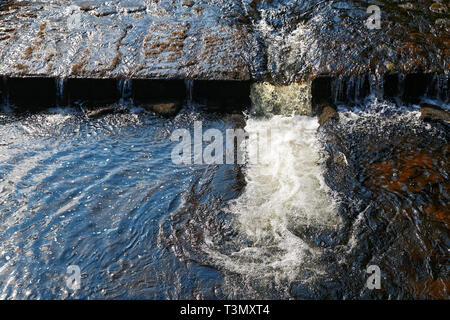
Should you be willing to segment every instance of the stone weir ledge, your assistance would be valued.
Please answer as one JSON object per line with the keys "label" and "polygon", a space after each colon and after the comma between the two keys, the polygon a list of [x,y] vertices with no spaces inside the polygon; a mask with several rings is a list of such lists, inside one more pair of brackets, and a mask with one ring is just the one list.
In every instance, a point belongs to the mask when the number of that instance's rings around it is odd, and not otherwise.
{"label": "stone weir ledge", "polygon": [[[380,87],[385,95],[415,96],[423,92],[448,102],[449,46],[449,9],[445,1],[344,1],[301,0],[293,1],[271,0],[126,0],[97,1],[61,0],[22,1],[0,0],[0,77],[4,79],[0,89],[3,96],[14,97],[21,87],[34,83],[34,92],[40,92],[38,81],[21,81],[22,77],[42,80],[41,89],[53,88],[46,79],[53,79],[57,90],[60,82],[69,81],[74,92],[82,90],[82,83],[92,85],[94,80],[104,79],[103,87],[113,86],[110,79],[157,80],[173,80],[176,87],[184,79],[195,80],[207,89],[209,80],[217,92],[227,82],[242,82],[254,104],[266,104],[263,108],[275,111],[283,108],[287,101],[291,101],[289,108],[297,108],[300,113],[313,113],[316,105],[329,101],[353,100]],[[380,8],[380,29],[371,29],[366,26],[370,14],[366,8],[374,4]]]}

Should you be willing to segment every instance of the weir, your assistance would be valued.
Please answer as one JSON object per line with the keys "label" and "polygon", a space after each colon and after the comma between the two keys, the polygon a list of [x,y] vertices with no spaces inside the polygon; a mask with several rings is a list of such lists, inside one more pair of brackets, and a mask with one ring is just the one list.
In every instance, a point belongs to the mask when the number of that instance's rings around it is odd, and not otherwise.
{"label": "weir", "polygon": [[[26,1],[0,0],[0,284],[0,299],[50,298],[253,299],[418,299],[429,298],[448,299],[448,261],[449,225],[448,164],[449,84],[448,7],[442,0],[405,1],[377,0],[381,14],[376,29],[367,27],[371,19],[367,9],[372,1],[274,0],[109,0]],[[80,266],[82,286],[77,290],[66,290],[63,278],[66,266]],[[382,269],[383,285],[373,292],[366,284],[368,266]],[[174,161],[186,152],[189,161]]]}
{"label": "weir", "polygon": [[308,81],[284,85],[278,85],[267,82],[231,81],[137,79],[93,79],[27,78],[3,78],[0,87],[0,97],[4,105],[11,105],[30,110],[70,105],[81,102],[99,106],[120,102],[132,101],[138,105],[171,101],[184,102],[194,102],[209,106],[211,110],[225,112],[240,111],[250,109],[254,113],[317,115],[323,105],[356,104],[363,102],[365,98],[372,95],[380,99],[396,100],[408,103],[419,103],[423,97],[449,103],[449,76],[444,74],[430,74],[416,73],[414,74],[389,74],[382,76],[367,75],[359,77],[342,77],[320,76]]}
{"label": "weir", "polygon": [[337,1],[303,0],[293,2],[275,1],[205,0],[143,1],[66,1],[59,3],[48,0],[38,1],[9,1],[0,1],[0,76],[9,77],[148,79],[235,80],[281,84],[299,82],[326,74],[332,77],[363,77],[367,74],[413,74],[418,72],[443,74],[448,72],[448,25],[447,6],[428,0],[407,4],[385,0],[377,1],[382,13],[381,29],[373,30],[366,27],[369,15],[366,11],[371,2],[365,1]]}
{"label": "weir", "polygon": [[[382,18],[380,31],[367,28],[367,1],[296,1],[288,4],[275,1],[245,1],[231,0],[211,2],[204,0],[187,1],[182,0],[153,2],[139,0],[128,2],[114,0],[107,3],[100,1],[57,3],[45,0],[38,3],[25,1],[2,1],[0,7],[0,75],[6,82],[2,91],[3,101],[8,97],[10,104],[65,105],[81,101],[91,101],[98,105],[127,100],[145,104],[164,101],[195,101],[209,104],[218,110],[241,109],[250,105],[249,96],[258,107],[274,113],[316,114],[320,104],[358,103],[369,95],[418,103],[422,95],[448,102],[448,52],[446,6],[428,1],[407,5],[379,0]],[[30,98],[23,98],[17,92],[25,89]]]}

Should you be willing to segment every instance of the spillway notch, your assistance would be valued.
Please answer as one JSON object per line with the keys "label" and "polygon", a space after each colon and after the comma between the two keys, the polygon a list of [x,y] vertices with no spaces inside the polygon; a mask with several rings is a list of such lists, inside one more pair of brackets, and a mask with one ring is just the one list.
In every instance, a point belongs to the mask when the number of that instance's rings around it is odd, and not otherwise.
{"label": "spillway notch", "polygon": [[157,101],[161,102],[165,100],[174,100],[183,101],[186,97],[186,90],[185,85],[183,80],[179,79],[170,80],[138,79],[132,79],[132,95],[133,101],[139,104],[144,104]]}
{"label": "spillway notch", "polygon": [[197,80],[193,82],[192,91],[192,97],[193,101],[201,104],[208,105],[208,109],[212,111],[229,113],[240,112],[246,110],[251,106],[250,93],[251,81],[245,81],[204,80]]}
{"label": "spillway notch", "polygon": [[50,78],[4,78],[2,82],[2,103],[7,104],[14,104],[16,112],[39,111],[55,105],[56,91],[56,86],[54,80]]}
{"label": "spillway notch", "polygon": [[117,79],[90,79],[74,78],[67,80],[66,88],[67,92],[68,100],[67,100],[70,105],[81,101],[91,107],[98,107],[117,102],[120,98],[120,94],[117,88]]}

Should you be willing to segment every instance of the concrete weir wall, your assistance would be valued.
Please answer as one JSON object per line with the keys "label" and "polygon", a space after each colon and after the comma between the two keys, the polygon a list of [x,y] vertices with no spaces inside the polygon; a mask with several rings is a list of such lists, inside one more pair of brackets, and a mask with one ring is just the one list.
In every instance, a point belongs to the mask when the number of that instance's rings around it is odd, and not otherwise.
{"label": "concrete weir wall", "polygon": [[373,1],[344,0],[340,1],[306,0],[286,1],[230,0],[65,0],[58,1],[0,0],[0,76],[13,77],[95,78],[229,80],[268,81],[272,83],[293,83],[325,74],[333,76],[355,76],[368,74],[402,73],[448,73],[450,60],[448,34],[449,22],[447,5],[442,1],[427,0],[419,1],[400,1],[384,0],[376,1],[381,13],[380,30],[365,27],[370,16],[366,11]]}
{"label": "concrete weir wall", "polygon": [[97,0],[25,1],[1,0],[0,5],[0,76],[17,77],[23,76],[36,77],[87,78],[201,79],[218,80],[249,80],[250,73],[245,53],[250,52],[249,26],[239,21],[238,1],[224,2],[222,7],[216,1],[200,0],[117,0],[107,1]]}

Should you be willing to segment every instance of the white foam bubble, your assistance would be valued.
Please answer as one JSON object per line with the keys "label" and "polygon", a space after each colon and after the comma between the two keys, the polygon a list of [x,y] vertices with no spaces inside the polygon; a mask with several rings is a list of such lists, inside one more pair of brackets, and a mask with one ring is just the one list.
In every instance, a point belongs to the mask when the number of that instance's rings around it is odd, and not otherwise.
{"label": "white foam bubble", "polygon": [[[337,207],[323,179],[320,153],[320,144],[315,136],[318,126],[316,118],[302,116],[274,116],[269,119],[249,119],[245,128],[250,137],[246,144],[248,163],[245,172],[247,184],[244,193],[230,205],[229,210],[234,217],[237,230],[249,242],[240,246],[240,250],[229,255],[220,254],[211,250],[209,252],[217,262],[231,271],[259,278],[270,277],[276,280],[288,280],[296,278],[304,265],[313,261],[315,256],[320,255],[320,249],[312,248],[294,232],[296,227],[310,225],[335,228],[339,225],[340,219],[336,212]],[[271,132],[271,143],[261,143],[261,132]]]}

